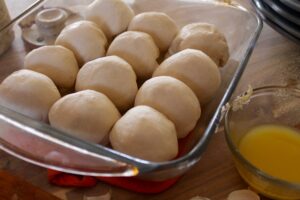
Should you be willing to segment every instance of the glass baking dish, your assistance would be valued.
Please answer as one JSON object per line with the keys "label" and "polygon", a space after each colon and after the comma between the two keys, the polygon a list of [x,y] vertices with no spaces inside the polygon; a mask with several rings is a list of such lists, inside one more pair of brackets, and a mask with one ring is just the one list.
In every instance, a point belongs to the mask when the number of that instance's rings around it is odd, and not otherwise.
{"label": "glass baking dish", "polygon": [[[213,101],[204,107],[201,118],[192,132],[185,138],[180,141],[183,146],[181,153],[176,159],[166,162],[150,162],[132,157],[103,146],[86,142],[68,135],[46,124],[34,120],[0,106],[0,148],[5,151],[21,159],[43,167],[70,173],[83,175],[102,176],[137,176],[159,180],[175,177],[184,173],[199,161],[211,137],[217,129],[222,116],[222,108],[229,100],[245,68],[262,28],[262,23],[259,17],[236,2],[224,3],[218,1],[196,0],[126,0],[136,13],[148,11],[163,11],[173,18],[180,27],[193,22],[206,22],[214,24],[225,34],[230,50],[230,58],[226,66],[220,69],[222,77],[222,85]],[[12,27],[15,31],[16,37],[11,48],[0,57],[0,77],[1,81],[12,72],[22,68],[24,55],[29,51],[27,46],[22,42],[20,27],[15,23]],[[47,6],[43,3],[55,2],[55,0],[49,0],[32,6],[29,13]],[[72,3],[80,5],[80,0]]]}

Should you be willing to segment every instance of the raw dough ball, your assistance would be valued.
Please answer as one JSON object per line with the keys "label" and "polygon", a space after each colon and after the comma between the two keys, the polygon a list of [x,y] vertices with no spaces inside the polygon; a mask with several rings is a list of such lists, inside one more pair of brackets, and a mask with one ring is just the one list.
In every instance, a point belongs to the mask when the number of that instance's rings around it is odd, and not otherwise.
{"label": "raw dough ball", "polygon": [[147,105],[157,110],[162,113],[170,119],[175,125],[177,133],[177,138],[182,138],[186,136],[195,126],[201,114],[201,110],[200,105],[196,96],[192,90],[186,85],[181,81],[171,77],[165,76],[158,77],[152,78],[145,82],[139,90],[136,97],[135,101],[135,105]]}
{"label": "raw dough ball", "polygon": [[175,127],[173,123],[162,114],[154,109],[150,107],[146,106],[137,106],[129,110],[121,119],[117,121],[110,133],[110,141],[113,148],[119,151],[127,154],[133,156],[146,160],[158,162],[167,161],[173,159],[177,155],[178,151],[178,144],[177,140]]}
{"label": "raw dough ball", "polygon": [[56,45],[61,45],[73,51],[80,66],[87,62],[97,58],[105,56],[105,49],[107,45],[107,41],[106,37],[100,28],[96,27],[98,26],[92,22],[86,21],[79,21],[65,27],[57,38],[55,42]]}
{"label": "raw dough ball", "polygon": [[75,93],[67,95],[62,98],[53,105],[50,110],[49,115],[49,120],[51,125],[71,135],[90,142],[106,144],[108,143],[108,135],[110,130],[116,121],[120,118],[120,114],[117,109],[113,104],[104,94],[91,90],[86,90]]}
{"label": "raw dough ball", "polygon": [[149,34],[145,33],[132,31],[128,31],[121,34],[114,39],[109,48],[106,55],[116,55],[122,58],[128,62],[133,68],[138,78],[142,80],[151,77],[153,71],[157,68],[158,64],[156,60],[159,56],[159,49],[155,44],[152,38]]}
{"label": "raw dough ball", "polygon": [[27,54],[25,58],[24,64],[24,68],[26,68],[43,74],[51,78],[54,83],[60,88],[71,88],[74,86],[76,78],[78,71],[78,65],[75,57],[72,51],[64,47],[60,46],[45,46],[36,49]]}
{"label": "raw dough ball", "polygon": [[190,48],[191,49],[197,49],[202,51],[210,57],[216,64],[216,65],[220,67],[225,65],[229,57],[229,49],[226,40],[225,36],[219,31],[217,29],[214,25],[205,23],[193,23],[185,26],[179,31],[179,33],[173,41],[169,49],[169,55],[172,55],[182,50]]}
{"label": "raw dough ball", "polygon": [[20,70],[13,73],[5,79],[3,81],[0,86],[0,104],[6,107],[29,117],[36,120],[47,122],[48,120],[48,112],[50,108],[60,97],[60,93],[51,79],[44,75],[33,71],[23,69],[25,70]]}
{"label": "raw dough ball", "polygon": [[152,76],[171,76],[180,80],[192,89],[198,98],[199,102],[202,104],[209,102],[215,95],[221,83],[221,76],[218,68],[214,62],[204,53],[202,51],[191,49],[186,49],[170,57],[163,62],[157,69]]}
{"label": "raw dough ball", "polygon": [[96,0],[88,6],[84,14],[85,15],[85,19],[88,20],[95,22],[104,32],[109,39],[119,34],[127,29],[128,25],[134,16],[134,12],[132,10],[124,1],[120,0]]}
{"label": "raw dough ball", "polygon": [[108,56],[91,61],[85,64],[81,69],[78,74],[76,84],[76,91],[88,89],[97,90],[95,91],[101,92],[109,97],[113,103],[117,106],[120,111],[124,111],[133,105],[134,99],[138,89],[136,80],[136,76],[131,66],[127,62],[120,58],[116,56]]}
{"label": "raw dough ball", "polygon": [[162,52],[166,51],[169,47],[171,43],[176,35],[178,31],[177,25],[175,24],[174,20],[164,13],[160,12],[146,12],[137,15],[133,18],[129,25],[129,26],[128,30],[145,32],[152,36],[156,44]]}
{"label": "raw dough ball", "polygon": [[252,191],[247,189],[243,189],[241,190],[237,190],[232,192],[228,195],[227,200],[260,200],[260,199],[259,195]]}

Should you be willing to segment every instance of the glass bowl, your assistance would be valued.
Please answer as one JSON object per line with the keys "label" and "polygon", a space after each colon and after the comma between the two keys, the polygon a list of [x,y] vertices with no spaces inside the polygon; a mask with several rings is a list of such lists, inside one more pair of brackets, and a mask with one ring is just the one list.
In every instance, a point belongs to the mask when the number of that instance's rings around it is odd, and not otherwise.
{"label": "glass bowl", "polygon": [[[44,123],[32,120],[17,113],[0,106],[0,148],[17,157],[40,166],[69,173],[84,175],[101,176],[140,176],[153,179],[162,180],[174,177],[183,174],[199,161],[211,137],[220,123],[222,107],[230,98],[245,68],[262,28],[262,22],[257,15],[238,4],[219,3],[221,1],[193,0],[126,0],[136,13],[148,11],[156,11],[165,12],[175,20],[179,27],[195,22],[206,22],[214,24],[225,34],[230,50],[231,55],[227,64],[221,69],[222,79],[222,85],[215,98],[203,109],[202,116],[195,128],[188,137],[179,142],[184,144],[180,154],[176,159],[166,162],[150,162],[132,157],[103,146],[86,142],[66,134]],[[0,80],[2,80],[12,72],[22,68],[24,56],[28,51],[22,40],[20,27],[14,26],[16,38],[10,50],[0,57],[0,64],[5,70],[0,71]],[[42,9],[51,4],[68,2],[82,11],[83,7],[79,5],[87,1],[62,1],[48,0],[38,6],[34,9],[30,9],[29,15],[38,9]]]}
{"label": "glass bowl", "polygon": [[253,165],[243,157],[238,148],[241,140],[252,128],[261,125],[269,124],[282,125],[295,128],[300,130],[300,90],[295,87],[288,87],[271,86],[254,89],[254,90],[247,104],[243,105],[241,109],[237,110],[230,108],[225,115],[225,130],[227,143],[233,155],[237,170],[245,181],[253,188],[262,194],[273,199],[286,199],[293,200],[300,199],[300,184],[292,183],[273,177],[262,171]]}

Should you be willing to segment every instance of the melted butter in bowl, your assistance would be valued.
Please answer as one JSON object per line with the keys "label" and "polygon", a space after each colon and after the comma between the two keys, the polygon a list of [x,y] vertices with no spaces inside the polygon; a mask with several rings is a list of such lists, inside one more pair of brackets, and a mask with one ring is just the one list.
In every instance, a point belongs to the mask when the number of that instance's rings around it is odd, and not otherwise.
{"label": "melted butter in bowl", "polygon": [[279,125],[271,125],[261,125],[254,128],[249,131],[241,140],[239,146],[240,153],[251,163],[259,169],[264,172],[274,177],[290,182],[296,183],[300,184],[300,175],[299,171],[300,167],[300,132],[288,127]]}
{"label": "melted butter in bowl", "polygon": [[[225,113],[225,130],[227,143],[233,155],[233,159],[237,169],[242,178],[254,189],[259,193],[272,199],[300,200],[300,132],[298,124],[300,124],[300,90],[296,88],[280,86],[268,86],[254,89],[247,102],[237,109],[233,106]],[[282,111],[278,115],[278,108]]]}

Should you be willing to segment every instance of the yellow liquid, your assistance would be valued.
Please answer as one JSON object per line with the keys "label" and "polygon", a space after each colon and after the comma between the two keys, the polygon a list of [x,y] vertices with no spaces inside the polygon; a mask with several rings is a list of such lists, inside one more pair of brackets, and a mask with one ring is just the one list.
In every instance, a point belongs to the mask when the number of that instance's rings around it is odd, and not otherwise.
{"label": "yellow liquid", "polygon": [[239,146],[240,153],[251,163],[259,169],[264,172],[274,177],[291,182],[300,183],[300,133],[293,129],[284,126],[274,125],[263,125],[255,128],[249,131],[241,140]]}

